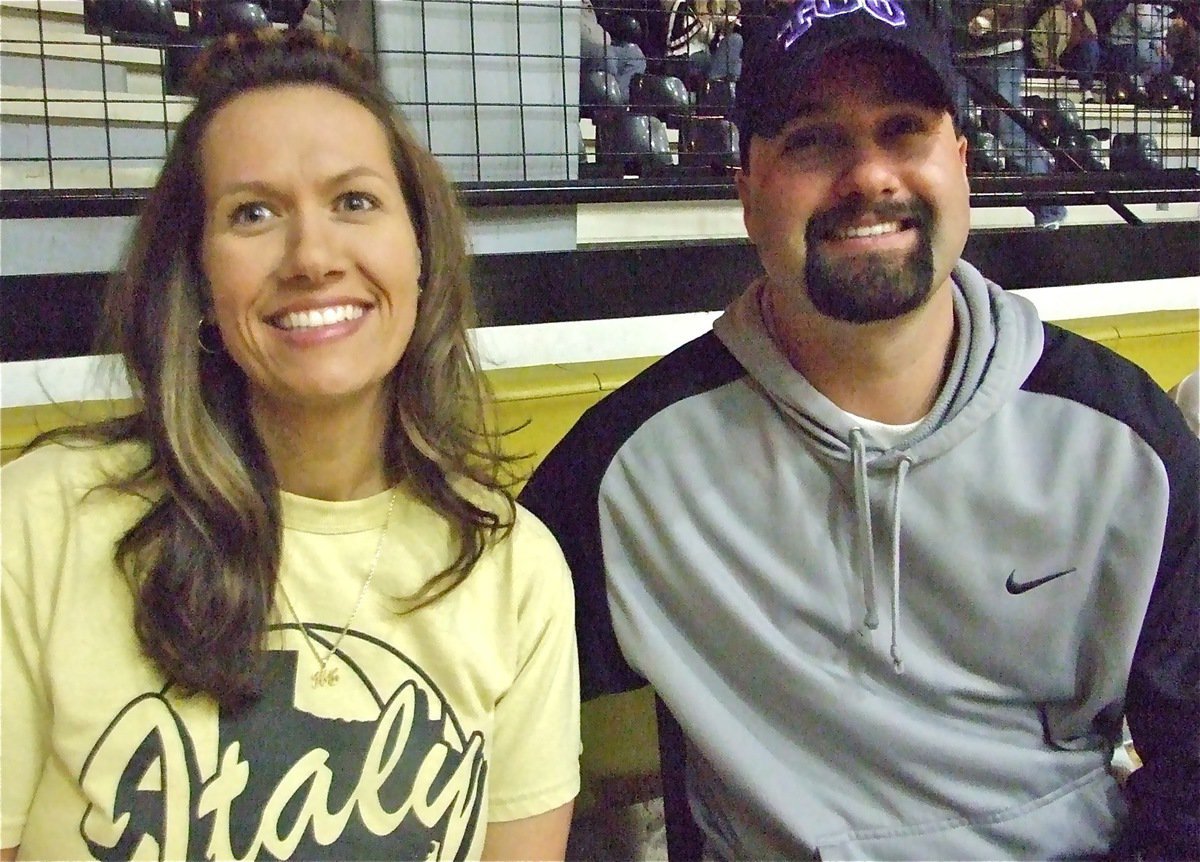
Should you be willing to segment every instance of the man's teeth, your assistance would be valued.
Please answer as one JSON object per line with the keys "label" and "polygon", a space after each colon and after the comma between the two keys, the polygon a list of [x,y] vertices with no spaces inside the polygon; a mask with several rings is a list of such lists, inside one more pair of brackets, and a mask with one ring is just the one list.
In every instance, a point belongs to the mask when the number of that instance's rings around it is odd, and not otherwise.
{"label": "man's teeth", "polygon": [[871,237],[897,232],[901,229],[901,225],[898,221],[860,227],[849,227],[834,233],[834,239],[849,239]]}
{"label": "man's teeth", "polygon": [[311,310],[292,312],[281,317],[278,322],[278,326],[285,330],[305,329],[331,325],[348,320],[354,320],[363,316],[365,310],[359,305],[341,305]]}

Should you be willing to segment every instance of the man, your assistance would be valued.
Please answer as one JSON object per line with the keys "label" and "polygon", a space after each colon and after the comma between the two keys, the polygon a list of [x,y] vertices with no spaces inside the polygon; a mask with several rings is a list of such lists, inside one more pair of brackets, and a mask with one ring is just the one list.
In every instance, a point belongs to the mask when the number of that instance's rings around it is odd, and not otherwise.
{"label": "man", "polygon": [[1084,0],[1062,0],[1042,13],[1031,33],[1032,53],[1037,66],[1048,71],[1069,73],[1077,79],[1080,87],[1081,101],[1087,103],[1100,101],[1093,89],[1096,75],[1101,66],[1103,58],[1096,22],[1090,12],[1084,8]]}
{"label": "man", "polygon": [[[952,121],[953,83],[944,46],[901,0],[796,4],[750,35],[734,113],[744,150],[738,186],[748,233],[765,269],[706,334],[672,353],[588,412],[544,462],[522,496],[562,542],[575,576],[583,683],[587,696],[651,683],[687,734],[688,796],[712,859],[1036,859],[1092,857],[1116,847],[1150,857],[1200,858],[1200,594],[1197,525],[1200,446],[1167,396],[1140,370],[1097,345],[1040,322],[1031,303],[1002,291],[960,259],[970,221],[965,143]],[[1126,786],[1130,812],[1107,766],[1125,714],[1144,764]]]}
{"label": "man", "polygon": [[735,80],[740,77],[743,36],[736,30],[740,8],[740,0],[662,0],[667,15],[665,56],[683,61],[678,67],[679,75],[689,82],[720,79]]}
{"label": "man", "polygon": [[580,55],[580,74],[597,71],[606,72],[614,76],[625,101],[629,100],[631,83],[634,76],[645,72],[647,68],[646,56],[632,37],[638,26],[635,19],[628,16],[619,16],[613,19],[621,28],[620,38],[616,38],[600,24],[592,0],[581,0],[580,15],[581,48]]}
{"label": "man", "polygon": [[1170,71],[1173,62],[1165,44],[1169,26],[1168,7],[1152,3],[1126,3],[1118,10],[1107,30],[1107,39],[1102,39],[1103,51],[1107,53],[1109,67],[1131,77],[1140,91],[1145,91],[1147,83],[1155,77]]}
{"label": "man", "polygon": [[[937,0],[939,16],[948,30],[958,63],[972,79],[988,87],[1014,108],[1021,109],[1025,87],[1024,35],[1028,0]],[[998,111],[995,115],[996,134],[1009,160],[1018,172],[1028,174],[1048,174],[1053,170],[1050,155],[1010,115]],[[1067,208],[1056,204],[1035,204],[1030,206],[1036,226],[1056,230],[1067,218]],[[964,85],[960,94],[960,108],[966,103],[967,89]]]}

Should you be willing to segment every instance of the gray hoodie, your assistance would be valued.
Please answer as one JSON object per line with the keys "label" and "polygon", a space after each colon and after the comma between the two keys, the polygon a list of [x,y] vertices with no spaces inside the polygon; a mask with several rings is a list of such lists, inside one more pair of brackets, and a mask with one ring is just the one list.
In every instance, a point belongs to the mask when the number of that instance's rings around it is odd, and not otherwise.
{"label": "gray hoodie", "polygon": [[1099,855],[1115,844],[1127,805],[1107,767],[1128,697],[1133,728],[1169,726],[1185,752],[1157,752],[1149,738],[1145,796],[1134,799],[1143,847],[1197,834],[1200,701],[1187,667],[1197,667],[1196,627],[1182,634],[1172,626],[1200,619],[1196,574],[1195,497],[1200,448],[1163,392],[1136,368],[1096,345],[1041,323],[1029,302],[1003,292],[961,261],[954,274],[957,341],[946,382],[931,413],[897,444],[885,447],[796,373],[766,334],[754,285],[716,323],[714,332],[682,348],[593,408],[543,464],[521,497],[557,534],[575,574],[585,692],[614,691],[649,679],[688,736],[688,792],[710,856],[729,859],[1037,859]]}

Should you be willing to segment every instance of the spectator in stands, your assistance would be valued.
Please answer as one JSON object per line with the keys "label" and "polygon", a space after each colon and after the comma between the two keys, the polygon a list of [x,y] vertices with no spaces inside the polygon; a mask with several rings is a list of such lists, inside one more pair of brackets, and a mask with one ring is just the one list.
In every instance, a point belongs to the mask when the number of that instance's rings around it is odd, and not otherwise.
{"label": "spectator in stands", "polygon": [[1116,15],[1102,44],[1102,51],[1108,58],[1108,66],[1112,70],[1132,77],[1139,88],[1144,89],[1147,81],[1154,76],[1170,70],[1171,60],[1165,37],[1169,26],[1166,7],[1151,3],[1128,3]]}
{"label": "spectator in stands", "polygon": [[369,54],[375,50],[375,0],[307,0],[300,26],[326,33],[335,34],[357,50]]}
{"label": "spectator in stands", "polygon": [[686,60],[682,77],[694,88],[696,81],[721,79],[736,80],[740,77],[743,39],[737,28],[740,11],[740,0],[663,0],[668,15],[666,57]]}
{"label": "spectator in stands", "polygon": [[[672,353],[590,409],[539,467],[520,497],[558,534],[575,578],[585,697],[651,683],[686,734],[687,792],[710,859],[1002,859],[1200,859],[1200,535],[1200,445],[1169,398],[1142,370],[1095,343],[1040,321],[1033,304],[998,287],[961,259],[971,217],[965,141],[955,128],[953,74],[946,48],[904,0],[846,9],[796,4],[749,38],[735,107],[744,167],[737,181],[747,231],[765,270],[703,336]],[[1143,764],[1121,790],[1108,768],[1125,713]]]}
{"label": "spectator in stands", "polygon": [[[965,78],[974,80],[993,91],[1014,108],[1021,109],[1025,77],[1023,52],[1026,6],[1025,0],[984,0],[980,2],[965,3],[958,0],[938,0],[939,19],[948,29],[957,60]],[[1004,111],[994,113],[997,138],[1005,149],[1007,157],[1019,172],[1027,174],[1048,174],[1053,169],[1049,153],[1027,134],[1024,128]],[[1066,208],[1060,205],[1045,204],[1030,207],[1037,227],[1057,229],[1067,218]],[[959,99],[960,110],[964,110],[970,90],[963,86]]]}
{"label": "spectator in stands", "polygon": [[1047,71],[1071,74],[1079,83],[1082,101],[1086,103],[1100,101],[1093,90],[1095,77],[1101,66],[1102,54],[1096,24],[1090,12],[1084,8],[1084,0],[1061,0],[1043,13],[1031,32],[1033,55],[1038,66]]}
{"label": "spectator in stands", "polygon": [[634,75],[644,73],[647,68],[646,58],[636,39],[636,22],[630,15],[614,19],[620,29],[616,37],[601,26],[591,0],[582,0],[580,15],[581,37],[581,73],[593,71],[604,71],[615,76],[625,101],[629,101],[631,81]]}
{"label": "spectator in stands", "polygon": [[1200,84],[1200,32],[1176,11],[1170,18],[1170,25],[1165,38],[1168,52],[1172,59],[1172,74],[1186,78],[1193,83],[1193,94],[1195,90],[1194,85]]}
{"label": "spectator in stands", "polygon": [[647,72],[647,60],[640,46],[641,35],[640,26],[634,17],[627,15],[618,15],[613,17],[610,27],[611,41],[611,50],[617,59],[617,77],[625,97],[629,99],[629,89],[633,76]]}
{"label": "spectator in stands", "polygon": [[140,402],[132,416],[60,432],[2,470],[2,859],[60,859],[113,858],[562,859],[578,773],[578,692],[569,575],[553,539],[506,491],[504,459],[482,422],[481,383],[466,333],[471,297],[462,220],[445,175],[394,116],[391,99],[362,55],[328,37],[300,29],[224,37],[208,50],[193,73],[194,110],[178,129],[107,305],[108,321]]}

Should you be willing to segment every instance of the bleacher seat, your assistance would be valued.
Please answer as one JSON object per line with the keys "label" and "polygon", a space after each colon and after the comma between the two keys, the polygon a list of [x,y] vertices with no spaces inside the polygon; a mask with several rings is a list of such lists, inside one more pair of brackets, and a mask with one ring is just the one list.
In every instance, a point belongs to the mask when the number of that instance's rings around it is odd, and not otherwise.
{"label": "bleacher seat", "polygon": [[680,128],[678,162],[681,168],[699,169],[717,174],[724,173],[738,165],[740,161],[737,130],[731,121],[722,116],[690,116],[685,119]]}
{"label": "bleacher seat", "polygon": [[679,128],[683,117],[691,113],[692,107],[690,94],[682,80],[675,76],[644,73],[633,76],[630,85],[629,103],[635,109],[643,113],[651,114],[673,128]]}
{"label": "bleacher seat", "polygon": [[1110,151],[1110,164],[1113,171],[1141,172],[1158,170],[1163,167],[1163,157],[1159,146],[1152,135],[1135,133],[1120,133],[1113,135]]}
{"label": "bleacher seat", "polygon": [[615,74],[602,70],[592,70],[580,75],[580,116],[594,120],[601,116],[623,110],[627,104]]}
{"label": "bleacher seat", "polygon": [[649,114],[626,112],[600,118],[596,124],[596,156],[594,172],[601,176],[620,177],[631,175],[646,177],[661,174],[670,170],[674,163],[665,124],[657,117]]}

